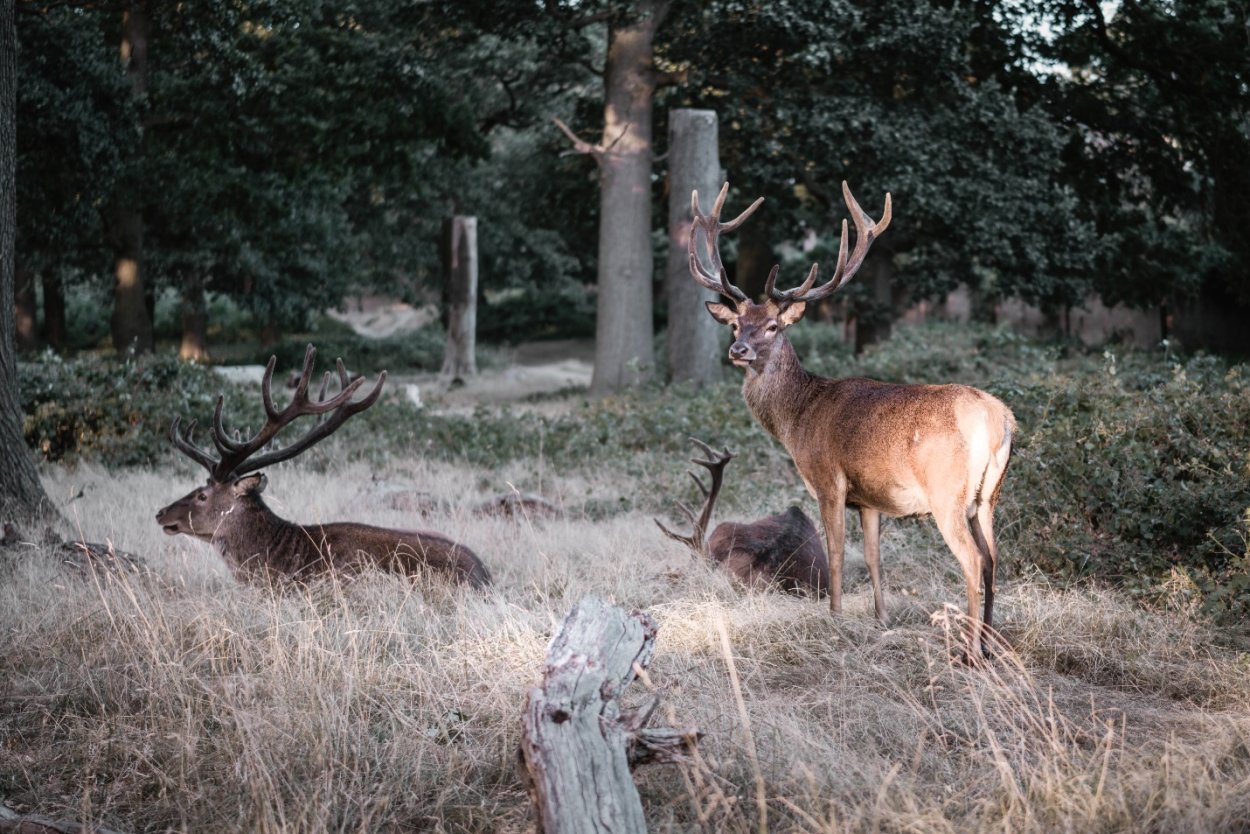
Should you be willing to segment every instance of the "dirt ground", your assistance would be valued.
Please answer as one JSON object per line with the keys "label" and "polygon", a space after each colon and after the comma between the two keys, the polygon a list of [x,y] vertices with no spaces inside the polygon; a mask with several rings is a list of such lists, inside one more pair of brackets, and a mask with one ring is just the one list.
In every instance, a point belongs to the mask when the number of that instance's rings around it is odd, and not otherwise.
{"label": "dirt ground", "polygon": [[[521,344],[513,348],[490,348],[489,358],[479,346],[478,377],[454,381],[433,373],[393,375],[391,385],[415,403],[440,412],[455,413],[472,411],[477,405],[503,405],[559,392],[578,393],[588,388],[593,370],[593,340],[553,340]],[[437,309],[431,305],[416,307],[398,300],[376,297],[349,299],[343,311],[330,311],[330,317],[349,326],[360,335],[372,338],[393,337],[416,331],[437,319]],[[533,404],[532,408],[548,408],[552,406]]]}

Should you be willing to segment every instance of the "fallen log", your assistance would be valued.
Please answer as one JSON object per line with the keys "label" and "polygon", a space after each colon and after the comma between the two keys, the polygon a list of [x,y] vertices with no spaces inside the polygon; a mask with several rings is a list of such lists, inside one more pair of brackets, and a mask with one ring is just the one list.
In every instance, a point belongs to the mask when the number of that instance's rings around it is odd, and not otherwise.
{"label": "fallen log", "polygon": [[645,728],[660,700],[653,697],[645,708],[622,709],[620,695],[646,667],[652,656],[657,627],[653,619],[642,612],[629,612],[589,595],[575,606],[552,641],[544,668],[542,683],[529,691],[524,709],[521,757],[529,779],[540,831],[544,834],[626,834],[646,831],[643,807],[629,768],[636,763],[676,761],[699,736],[693,728]]}

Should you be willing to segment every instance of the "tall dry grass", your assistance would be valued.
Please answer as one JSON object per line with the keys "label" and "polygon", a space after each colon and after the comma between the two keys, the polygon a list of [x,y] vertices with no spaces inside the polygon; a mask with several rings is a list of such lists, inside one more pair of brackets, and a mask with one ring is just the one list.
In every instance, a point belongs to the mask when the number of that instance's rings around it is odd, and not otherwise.
{"label": "tall dry grass", "polygon": [[191,487],[185,476],[162,472],[49,471],[46,485],[87,536],[142,554],[151,570],[147,576],[84,575],[56,566],[38,547],[4,561],[0,592],[0,795],[19,806],[136,831],[530,831],[530,807],[515,763],[523,693],[537,678],[548,639],[570,607],[587,592],[650,611],[661,626],[650,678],[672,720],[704,730],[700,748],[683,766],[643,768],[636,775],[653,831],[1214,832],[1250,829],[1250,656],[1229,649],[1184,606],[1149,612],[1105,588],[1056,589],[1007,565],[997,609],[1007,647],[986,671],[951,663],[963,591],[957,567],[928,523],[892,523],[882,542],[892,628],[876,624],[854,532],[844,616],[834,619],[818,601],[739,589],[661,536],[648,519],[631,513],[594,521],[577,508],[632,489],[623,475],[562,477],[545,471],[543,492],[570,510],[566,518],[509,520],[474,516],[469,508],[510,483],[534,491],[537,467],[518,464],[498,473],[396,459],[381,477],[429,494],[434,511],[422,521],[377,499],[381,487],[361,464],[314,474],[288,464],[271,473],[270,503],[301,522],[351,517],[376,524],[434,527],[468,543],[488,562],[496,584],[484,593],[373,574],[344,584],[329,580],[284,593],[233,583],[207,545],[161,535],[154,511]]}

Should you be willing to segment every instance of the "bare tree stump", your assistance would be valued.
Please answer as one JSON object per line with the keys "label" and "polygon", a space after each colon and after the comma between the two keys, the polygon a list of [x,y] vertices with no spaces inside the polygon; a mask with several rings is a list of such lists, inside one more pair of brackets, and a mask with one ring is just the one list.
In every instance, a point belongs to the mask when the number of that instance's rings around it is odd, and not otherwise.
{"label": "bare tree stump", "polygon": [[477,217],[457,215],[445,221],[443,232],[443,263],[445,275],[445,291],[447,340],[441,374],[445,377],[462,380],[477,374],[475,349],[476,339],[476,308],[478,276]]}
{"label": "bare tree stump", "polygon": [[668,212],[669,251],[666,272],[668,318],[667,353],[670,379],[674,382],[691,382],[703,387],[719,381],[724,348],[721,344],[722,327],[707,313],[703,302],[717,299],[716,294],[699,286],[691,277],[688,245],[692,227],[691,192],[697,190],[706,209],[720,189],[723,178],[718,151],[718,124],[716,112],[710,110],[674,109],[669,114],[669,201]]}
{"label": "bare tree stump", "polygon": [[648,664],[654,649],[656,623],[643,612],[627,612],[590,595],[576,605],[551,643],[541,685],[529,691],[524,711],[521,751],[537,813],[539,830],[545,834],[578,834],[646,832],[642,804],[630,772],[631,765],[648,761],[674,761],[699,735],[693,729],[643,728],[659,702],[654,697],[645,709],[622,710],[619,696]]}

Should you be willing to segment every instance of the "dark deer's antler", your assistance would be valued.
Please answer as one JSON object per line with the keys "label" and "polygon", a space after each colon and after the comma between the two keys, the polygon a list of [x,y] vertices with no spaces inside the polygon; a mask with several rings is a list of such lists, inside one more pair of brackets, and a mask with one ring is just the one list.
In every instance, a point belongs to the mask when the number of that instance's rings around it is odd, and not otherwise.
{"label": "dark deer's antler", "polygon": [[799,287],[784,292],[774,289],[779,267],[774,267],[766,282],[766,294],[777,302],[808,302],[822,299],[830,295],[851,279],[859,269],[871,245],[889,225],[892,215],[891,195],[887,192],[881,219],[874,223],[862,209],[852,194],[847,184],[844,180],[842,184],[843,195],[857,230],[856,243],[848,262],[848,227],[845,218],[842,223],[838,262],[833,277],[826,283],[813,289],[817,274],[817,265],[813,264],[806,279]]}
{"label": "dark deer's antler", "polygon": [[[700,209],[697,189],[692,192],[692,213],[693,221],[688,244],[691,274],[700,285],[736,301],[746,300],[746,294],[730,283],[722,263],[717,241],[721,232],[736,230],[765,200],[761,196],[736,218],[728,223],[720,223],[720,215],[727,196],[729,185],[727,181],[719,192],[710,216],[703,215]],[[697,234],[700,229],[704,231],[709,260],[712,267],[711,271],[705,270],[699,260],[696,249]]]}
{"label": "dark deer's antler", "polygon": [[661,531],[671,538],[685,544],[699,555],[706,555],[705,536],[713,507],[722,485],[724,468],[734,456],[726,449],[718,453],[705,443],[691,436],[690,440],[706,455],[708,459],[692,458],[692,462],[707,469],[710,474],[710,487],[705,485],[701,479],[693,472],[687,471],[705,498],[703,507],[698,517],[684,502],[678,501],[677,505],[692,523],[692,533],[688,537],[678,534],[668,529],[657,519],[653,519]]}
{"label": "dark deer's antler", "polygon": [[[310,344],[306,351],[303,368],[290,404],[279,412],[274,404],[271,391],[272,376],[277,362],[276,356],[270,357],[262,381],[262,398],[267,418],[266,422],[251,439],[245,441],[230,439],[223,425],[222,414],[224,397],[218,396],[213,419],[212,438],[220,458],[216,460],[210,452],[195,445],[191,437],[198,422],[192,420],[182,432],[179,417],[174,417],[169,437],[181,452],[206,468],[212,481],[221,483],[234,476],[245,474],[294,457],[334,432],[350,417],[372,406],[379,399],[386,377],[386,371],[381,371],[375,385],[365,397],[353,402],[352,397],[365,381],[363,377],[350,381],[342,359],[336,360],[341,392],[327,400],[326,392],[331,374],[326,371],[316,400],[310,400],[308,392],[316,350]],[[286,426],[302,416],[316,416],[314,424],[305,434],[289,445],[254,457],[255,453],[266,446]]]}

